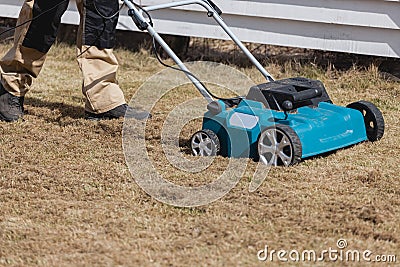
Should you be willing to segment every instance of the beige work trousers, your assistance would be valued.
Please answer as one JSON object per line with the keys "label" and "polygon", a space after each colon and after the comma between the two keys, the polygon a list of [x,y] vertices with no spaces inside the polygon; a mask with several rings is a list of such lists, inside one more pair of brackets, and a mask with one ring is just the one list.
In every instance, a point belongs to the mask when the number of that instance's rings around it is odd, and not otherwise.
{"label": "beige work trousers", "polygon": [[[99,49],[95,46],[92,46],[77,59],[78,63],[83,76],[82,91],[86,99],[85,111],[96,113],[103,113],[125,103],[124,95],[118,84],[116,76],[118,67],[118,62],[114,54],[112,49]],[[22,44],[29,27],[31,23],[28,23],[23,26],[16,29],[14,36],[14,45],[0,61],[1,81],[2,85],[7,91],[16,96],[24,96],[30,88],[34,79],[38,76],[43,66],[47,54],[32,48],[24,47]],[[83,3],[86,0],[76,0],[81,19],[77,39],[77,53],[79,54],[90,46],[83,45],[83,26],[85,23],[85,7]],[[32,18],[34,13],[32,11],[35,0],[26,0],[22,7],[17,23],[18,25]]]}

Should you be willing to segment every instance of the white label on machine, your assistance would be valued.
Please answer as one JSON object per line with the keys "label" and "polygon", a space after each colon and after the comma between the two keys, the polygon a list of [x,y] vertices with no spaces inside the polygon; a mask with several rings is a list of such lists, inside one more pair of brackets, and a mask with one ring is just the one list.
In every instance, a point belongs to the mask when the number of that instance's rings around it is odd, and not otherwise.
{"label": "white label on machine", "polygon": [[230,125],[242,128],[251,129],[255,127],[259,121],[259,119],[257,116],[241,113],[234,113],[231,117],[229,121]]}

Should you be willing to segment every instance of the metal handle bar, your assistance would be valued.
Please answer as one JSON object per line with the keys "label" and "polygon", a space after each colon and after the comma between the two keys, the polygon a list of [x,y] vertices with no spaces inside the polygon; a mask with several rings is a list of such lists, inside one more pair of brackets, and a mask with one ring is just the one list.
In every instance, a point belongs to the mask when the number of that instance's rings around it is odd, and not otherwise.
{"label": "metal handle bar", "polygon": [[[173,2],[169,3],[144,7],[143,9],[147,11],[151,11],[194,4],[198,4],[206,9],[209,17],[213,17],[215,20],[223,29],[238,46],[269,82],[274,80],[270,74],[265,70],[259,62],[228,27],[218,13],[207,0],[185,0],[183,1]],[[161,46],[165,51],[184,72],[196,87],[206,100],[210,103],[214,100],[207,90],[200,82],[190,75],[188,73],[189,71],[185,65],[168,45],[145,19],[142,14],[130,0],[123,0],[130,10],[129,14],[136,24],[142,30],[146,30]]]}
{"label": "metal handle bar", "polygon": [[173,2],[169,3],[144,7],[145,11],[152,11],[162,9],[182,6],[194,4],[197,4],[205,8],[211,14],[214,19],[223,29],[228,35],[238,46],[263,75],[268,81],[274,81],[272,75],[265,70],[265,69],[259,62],[243,44],[240,40],[230,29],[223,20],[221,16],[218,14],[220,9],[216,6],[218,10],[214,9],[212,4],[207,0],[185,0],[183,1]]}

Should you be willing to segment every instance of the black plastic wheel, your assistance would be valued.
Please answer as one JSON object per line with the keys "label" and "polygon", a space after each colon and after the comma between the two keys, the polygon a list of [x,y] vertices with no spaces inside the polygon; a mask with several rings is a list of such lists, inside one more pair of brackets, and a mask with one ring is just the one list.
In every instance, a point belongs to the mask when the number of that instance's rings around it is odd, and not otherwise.
{"label": "black plastic wheel", "polygon": [[295,164],[301,161],[302,151],[302,146],[300,140],[298,136],[292,128],[286,125],[279,124],[274,127],[269,127],[264,130],[260,135],[258,141],[258,152],[259,160],[265,164],[271,166],[275,166],[282,165],[287,166]]}
{"label": "black plastic wheel", "polygon": [[348,107],[357,110],[361,112],[364,118],[364,122],[366,129],[366,133],[369,141],[373,142],[378,140],[382,138],[384,133],[385,125],[383,116],[380,110],[373,104],[369,102],[365,101],[357,101],[346,106]]}
{"label": "black plastic wheel", "polygon": [[191,141],[191,146],[192,154],[196,156],[215,156],[219,154],[220,148],[220,144],[218,136],[212,131],[208,129],[204,129],[197,132],[192,136]]}

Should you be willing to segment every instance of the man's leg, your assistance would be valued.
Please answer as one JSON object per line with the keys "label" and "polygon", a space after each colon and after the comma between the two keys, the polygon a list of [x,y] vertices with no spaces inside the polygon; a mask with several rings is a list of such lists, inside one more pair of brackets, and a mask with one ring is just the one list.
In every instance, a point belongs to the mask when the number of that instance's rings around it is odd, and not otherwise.
{"label": "man's leg", "polygon": [[[36,17],[33,21],[22,26],[16,29],[14,37],[14,45],[0,61],[1,82],[0,89],[0,120],[11,121],[18,120],[23,114],[23,102],[24,96],[32,84],[33,78],[37,77],[42,67],[48,51],[55,40],[58,28],[62,15],[68,7],[68,1],[62,0],[26,0],[21,10],[17,23],[18,25]],[[50,11],[44,14],[48,9]]]}
{"label": "man's leg", "polygon": [[85,113],[87,119],[93,120],[110,119],[124,117],[140,119],[145,119],[150,117],[150,113],[137,111],[129,107],[126,103],[123,93],[118,84],[116,77],[118,66],[117,60],[113,53],[113,49],[115,42],[115,36],[119,13],[118,12],[119,7],[118,0],[76,0],[81,17],[77,43],[79,57],[78,62],[83,75],[83,82],[82,91],[86,98]]}
{"label": "man's leg", "polygon": [[[123,93],[119,86],[116,78],[118,66],[117,60],[113,53],[113,49],[115,42],[115,33],[118,20],[118,13],[119,5],[117,0],[77,0],[78,9],[81,15],[81,19],[78,34],[77,46],[79,54],[84,53],[78,57],[78,63],[83,75],[83,84],[82,91],[86,98],[85,111],[94,114],[105,113],[126,103]],[[114,18],[108,19],[103,18],[102,16],[107,17],[113,14],[116,14]]]}

